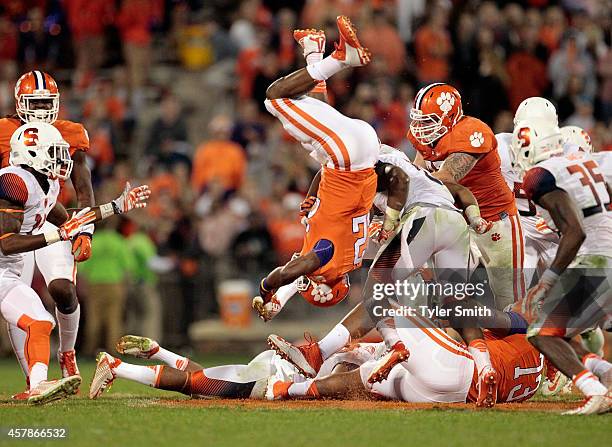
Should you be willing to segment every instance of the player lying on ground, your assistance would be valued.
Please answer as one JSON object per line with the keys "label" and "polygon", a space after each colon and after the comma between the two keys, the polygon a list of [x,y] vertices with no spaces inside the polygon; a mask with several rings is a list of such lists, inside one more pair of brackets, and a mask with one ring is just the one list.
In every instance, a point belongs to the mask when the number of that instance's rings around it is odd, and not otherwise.
{"label": "player lying on ground", "polygon": [[586,397],[585,402],[570,414],[591,414],[608,412],[612,406],[612,394],[579,360],[568,340],[586,330],[601,325],[609,326],[612,308],[612,214],[608,210],[611,194],[596,161],[582,153],[564,155],[559,127],[539,123],[526,123],[514,131],[512,147],[515,163],[523,175],[523,187],[528,198],[535,203],[548,226],[559,231],[561,235],[554,260],[535,286],[528,291],[526,302],[530,325],[527,335],[530,342],[542,352],[557,369],[570,378]]}
{"label": "player lying on ground", "polygon": [[[373,359],[361,365],[358,370],[310,379],[296,383],[275,377],[270,381],[266,394],[267,399],[277,399],[303,397],[312,398],[355,398],[367,391],[379,397],[410,402],[474,402],[477,398],[477,377],[474,363],[465,345],[451,338],[442,330],[434,326],[430,320],[416,316],[397,323],[398,333],[410,351],[410,358],[394,367],[385,382],[372,384],[367,380],[377,361]],[[503,312],[494,310],[488,321],[496,327],[495,331],[484,330],[493,366],[499,373],[497,402],[520,402],[532,398],[540,384],[544,361],[542,355],[528,343],[524,335],[527,325],[525,318],[517,311]],[[612,384],[612,364],[592,354],[584,357],[584,367],[601,376],[603,383]]]}
{"label": "player lying on ground", "polygon": [[[11,149],[10,140],[15,130],[25,123],[45,122],[54,126],[70,146],[69,150],[73,165],[70,177],[76,194],[77,206],[81,208],[95,205],[90,173],[85,153],[89,148],[89,140],[87,132],[82,124],[58,118],[60,103],[60,92],[54,79],[47,73],[37,70],[24,73],[17,81],[15,88],[15,105],[16,115],[0,119],[0,167],[8,167]],[[79,375],[74,348],[78,331],[80,315],[80,308],[76,293],[76,263],[87,260],[91,254],[91,241],[94,230],[94,225],[86,225],[73,241],[63,241],[25,254],[21,278],[26,285],[31,285],[36,266],[43,277],[50,295],[55,303],[59,334],[59,347],[57,355],[63,377]],[[14,399],[27,399],[28,368],[24,350],[26,338],[26,333],[19,328],[9,324],[9,335],[15,354],[26,377],[26,391],[15,395]],[[36,232],[41,233],[58,229],[47,220]],[[65,182],[60,180],[60,190]]]}
{"label": "player lying on ground", "polygon": [[[316,284],[325,283],[329,289],[345,289],[346,274],[360,267],[366,246],[370,210],[375,193],[377,179],[374,167],[378,157],[380,143],[373,128],[366,122],[343,115],[328,104],[308,95],[321,95],[312,91],[323,81],[346,68],[367,65],[370,60],[369,52],[359,43],[353,26],[347,17],[339,16],[337,22],[339,33],[339,42],[330,57],[322,58],[324,47],[324,34],[314,35],[297,30],[295,35],[307,52],[308,66],[276,81],[268,89],[265,104],[268,111],[280,120],[284,128],[323,166],[316,178],[308,195],[314,198],[307,215],[306,233],[299,257],[274,270],[261,281],[260,298],[254,299],[254,306],[260,311],[280,287],[293,283],[296,279],[305,276]],[[399,222],[399,210],[389,207],[384,225],[391,231]],[[313,300],[313,304],[333,305],[344,297],[332,293],[333,299],[322,302]],[[307,41],[301,33],[309,34]]]}
{"label": "player lying on ground", "polygon": [[[98,355],[96,370],[93,377],[89,394],[90,398],[96,399],[118,379],[126,379],[160,389],[179,392],[194,397],[211,397],[263,399],[269,381],[273,376],[297,382],[305,379],[294,366],[277,355],[270,349],[258,355],[246,365],[229,365],[205,368],[191,360],[160,347],[157,342],[145,337],[127,335],[116,344],[119,353],[162,362],[166,365],[144,366],[130,364],[103,352]],[[347,364],[359,365],[382,354],[385,348],[383,343],[371,344],[355,344],[328,359],[321,368],[320,375],[327,375],[342,368]]]}
{"label": "player lying on ground", "polygon": [[[30,380],[28,399],[30,403],[40,404],[72,394],[77,390],[81,380],[80,376],[74,375],[55,381],[47,381],[47,374],[50,351],[50,334],[55,324],[53,317],[46,311],[40,299],[31,287],[22,282],[20,276],[23,265],[23,253],[42,248],[61,241],[70,241],[81,233],[83,226],[111,216],[146,206],[146,201],[150,194],[147,185],[131,189],[128,183],[123,194],[113,202],[96,207],[73,210],[71,218],[62,204],[56,203],[60,188],[59,180],[64,180],[69,177],[73,165],[69,153],[69,144],[65,142],[56,128],[47,123],[29,123],[18,128],[11,139],[10,166],[0,170],[0,311],[7,322],[18,327],[26,333],[25,352]],[[40,234],[31,234],[43,225],[47,219],[59,228]]]}

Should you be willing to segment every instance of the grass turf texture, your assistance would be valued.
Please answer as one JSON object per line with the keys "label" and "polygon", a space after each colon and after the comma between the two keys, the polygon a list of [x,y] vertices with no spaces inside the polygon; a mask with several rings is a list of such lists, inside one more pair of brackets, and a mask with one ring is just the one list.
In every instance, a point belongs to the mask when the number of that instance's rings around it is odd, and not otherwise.
{"label": "grass turf texture", "polygon": [[[556,446],[606,445],[612,435],[612,416],[580,417],[565,417],[550,411],[509,411],[508,405],[501,411],[475,411],[472,406],[415,409],[372,403],[373,408],[350,410],[350,404],[338,408],[334,401],[322,406],[308,402],[292,405],[276,402],[252,405],[234,401],[215,402],[183,400],[178,394],[159,391],[126,381],[117,381],[111,390],[95,402],[86,398],[94,363],[81,361],[80,367],[84,380],[80,396],[41,407],[30,407],[22,403],[14,403],[9,400],[11,394],[22,389],[23,383],[20,371],[13,360],[0,360],[0,427],[68,427],[68,440],[36,441],[37,445],[59,445],[66,441],[71,446],[91,446],[100,441],[112,446],[189,445],[233,446],[239,445],[294,446],[376,446],[381,445],[456,446],[492,445],[496,447],[521,445]],[[204,358],[202,363],[209,366],[242,361],[237,358]],[[18,445],[21,441],[11,441],[4,437],[0,445]],[[59,370],[53,365],[49,377],[57,377]]]}

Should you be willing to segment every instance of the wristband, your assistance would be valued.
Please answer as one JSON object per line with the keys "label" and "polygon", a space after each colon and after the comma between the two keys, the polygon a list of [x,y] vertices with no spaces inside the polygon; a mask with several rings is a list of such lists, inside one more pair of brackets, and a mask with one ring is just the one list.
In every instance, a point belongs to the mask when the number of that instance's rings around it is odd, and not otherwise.
{"label": "wristband", "polygon": [[559,277],[559,274],[555,273],[552,269],[548,268],[542,274],[541,279],[540,277],[540,282],[551,286],[556,283]]}
{"label": "wristband", "polygon": [[389,231],[393,230],[396,226],[397,222],[399,221],[400,217],[401,210],[397,210],[388,206],[387,205],[385,212],[385,216],[383,224],[383,229]]}
{"label": "wristband", "polygon": [[99,208],[100,210],[102,219],[104,219],[111,216],[115,214],[114,204],[111,202],[102,205],[101,204]]}
{"label": "wristband", "polygon": [[466,217],[467,217],[469,222],[471,223],[476,219],[481,218],[480,210],[478,206],[476,205],[469,205],[465,210],[464,212]]}
{"label": "wristband", "polygon": [[50,245],[54,243],[58,242],[61,240],[60,236],[59,231],[55,230],[54,231],[50,231],[43,234],[46,242],[46,245]]}

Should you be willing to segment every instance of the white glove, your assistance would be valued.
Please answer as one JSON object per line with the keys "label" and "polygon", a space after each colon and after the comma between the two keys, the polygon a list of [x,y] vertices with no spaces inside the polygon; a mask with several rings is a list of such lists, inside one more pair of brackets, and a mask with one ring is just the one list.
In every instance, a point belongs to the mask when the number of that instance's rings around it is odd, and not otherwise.
{"label": "white glove", "polygon": [[126,213],[135,208],[143,208],[147,206],[147,200],[150,196],[151,192],[148,185],[144,185],[132,188],[129,182],[126,182],[125,188],[122,194],[117,198],[111,202],[115,214],[121,214]]}
{"label": "white glove", "polygon": [[95,221],[96,217],[95,211],[88,207],[81,209],[78,213],[73,213],[71,218],[59,227],[58,231],[60,240],[64,241],[69,240],[78,235],[79,233],[84,232],[84,228],[88,226],[91,222]]}

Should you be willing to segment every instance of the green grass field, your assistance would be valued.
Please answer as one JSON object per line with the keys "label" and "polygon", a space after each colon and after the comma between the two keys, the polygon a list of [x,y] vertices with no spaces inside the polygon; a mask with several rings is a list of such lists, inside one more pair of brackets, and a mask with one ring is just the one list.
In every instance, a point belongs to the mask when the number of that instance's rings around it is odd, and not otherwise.
{"label": "green grass field", "polygon": [[[90,378],[93,371],[93,363],[82,362],[80,366],[85,382],[80,396],[41,407],[32,407],[10,401],[10,395],[23,387],[21,374],[12,360],[0,360],[0,427],[64,427],[68,429],[68,440],[36,441],[37,445],[60,445],[66,441],[71,446],[111,445],[115,446],[178,445],[219,446],[259,445],[266,446],[400,446],[463,446],[488,445],[493,447],[526,445],[551,446],[571,446],[606,445],[612,437],[612,415],[592,417],[564,417],[552,412],[524,411],[493,411],[474,411],[471,407],[416,410],[399,407],[380,409],[354,410],[320,406],[287,407],[275,402],[259,407],[251,407],[239,402],[226,401],[216,405],[182,405],[178,394],[162,392],[124,381],[115,383],[111,391],[94,402],[86,398]],[[203,364],[210,365],[237,361],[236,358],[209,358]],[[30,442],[3,437],[0,445],[17,445]],[[56,367],[52,367],[50,376],[55,377],[59,373]]]}

